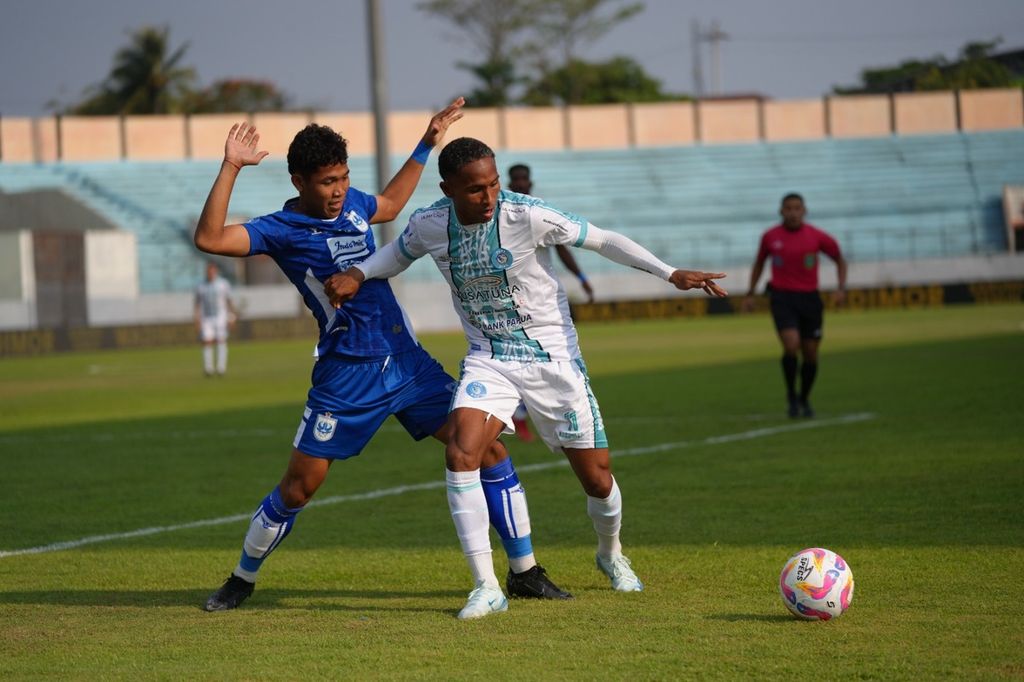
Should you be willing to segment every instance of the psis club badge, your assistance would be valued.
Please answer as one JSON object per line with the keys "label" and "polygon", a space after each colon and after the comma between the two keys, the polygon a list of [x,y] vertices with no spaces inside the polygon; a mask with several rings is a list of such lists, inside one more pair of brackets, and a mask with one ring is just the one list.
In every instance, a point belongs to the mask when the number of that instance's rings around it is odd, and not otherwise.
{"label": "psis club badge", "polygon": [[334,435],[336,431],[337,419],[332,417],[331,413],[318,414],[314,429],[314,437],[317,441],[324,442],[329,441]]}
{"label": "psis club badge", "polygon": [[504,271],[510,267],[513,261],[513,257],[510,251],[504,248],[498,248],[490,254],[490,263],[495,269]]}

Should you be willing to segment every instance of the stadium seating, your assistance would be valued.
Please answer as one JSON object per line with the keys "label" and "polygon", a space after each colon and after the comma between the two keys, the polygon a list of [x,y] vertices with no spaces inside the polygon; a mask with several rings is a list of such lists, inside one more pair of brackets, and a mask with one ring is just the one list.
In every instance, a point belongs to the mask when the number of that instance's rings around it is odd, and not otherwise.
{"label": "stadium seating", "polygon": [[[1001,251],[1006,247],[1000,196],[1003,184],[1024,184],[1024,130],[930,136],[842,139],[809,142],[677,147],[585,152],[498,153],[499,170],[519,161],[532,167],[536,194],[560,208],[581,214],[597,225],[628,233],[670,263],[717,268],[751,261],[761,231],[776,220],[780,196],[794,190],[806,196],[809,220],[837,236],[850,259],[862,261],[942,257]],[[141,291],[188,291],[201,276],[202,257],[191,244],[191,233],[219,164],[206,161],[0,164],[0,189],[6,192],[58,186],[139,237]],[[274,211],[293,193],[283,159],[270,159],[240,176],[230,207],[230,216],[240,218]],[[439,180],[433,158],[408,208],[396,224],[401,225],[413,208],[436,200]],[[371,192],[376,185],[372,158],[360,156],[349,161],[356,186]],[[581,265],[598,273],[619,267],[589,253],[580,253]],[[429,263],[414,265],[413,277],[437,277]],[[397,168],[405,159],[394,158],[391,167]]]}

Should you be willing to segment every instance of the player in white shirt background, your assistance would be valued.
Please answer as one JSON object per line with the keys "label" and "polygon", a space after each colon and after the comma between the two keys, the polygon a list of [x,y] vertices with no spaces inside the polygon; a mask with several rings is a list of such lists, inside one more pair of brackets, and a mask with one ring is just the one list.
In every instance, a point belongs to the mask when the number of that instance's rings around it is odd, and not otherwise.
{"label": "player in white shirt background", "polygon": [[203,346],[203,366],[205,376],[224,375],[227,369],[228,349],[227,343],[229,328],[234,326],[237,316],[237,311],[231,299],[231,288],[229,282],[219,275],[219,268],[215,263],[209,262],[206,268],[206,279],[196,288],[194,311],[195,324]]}
{"label": "player in white shirt background", "polygon": [[493,151],[481,141],[462,137],[448,144],[438,158],[444,199],[414,213],[401,236],[355,267],[328,279],[324,288],[333,305],[340,306],[357,292],[363,280],[396,276],[418,258],[429,254],[451,288],[453,305],[459,314],[469,345],[449,419],[453,435],[445,450],[448,500],[459,539],[476,584],[459,617],[481,617],[507,608],[492,565],[486,502],[479,483],[482,454],[501,433],[511,433],[512,415],[522,398],[542,439],[553,450],[562,449],[587,495],[587,510],[598,536],[597,567],[610,579],[613,590],[628,592],[644,589],[621,548],[622,497],[613,475],[603,421],[581,357],[565,291],[547,259],[537,259],[537,249],[560,244],[594,250],[612,261],[652,273],[680,289],[702,289],[712,296],[727,296],[715,281],[725,274],[674,269],[625,236],[598,228],[579,217],[555,209],[532,197],[502,191]]}

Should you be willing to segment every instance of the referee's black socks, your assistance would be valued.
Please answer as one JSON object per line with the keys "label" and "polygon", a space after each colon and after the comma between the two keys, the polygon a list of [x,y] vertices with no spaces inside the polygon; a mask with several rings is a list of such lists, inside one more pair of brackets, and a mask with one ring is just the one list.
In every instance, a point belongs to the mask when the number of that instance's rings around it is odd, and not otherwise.
{"label": "referee's black socks", "polygon": [[781,361],[784,376],[787,390],[787,400],[793,403],[796,399],[796,392],[795,385],[797,372],[798,362],[797,356],[784,354]]}
{"label": "referee's black socks", "polygon": [[807,404],[811,389],[815,380],[818,366],[817,363],[810,363],[805,361],[801,367],[801,378],[800,399],[801,403]]}

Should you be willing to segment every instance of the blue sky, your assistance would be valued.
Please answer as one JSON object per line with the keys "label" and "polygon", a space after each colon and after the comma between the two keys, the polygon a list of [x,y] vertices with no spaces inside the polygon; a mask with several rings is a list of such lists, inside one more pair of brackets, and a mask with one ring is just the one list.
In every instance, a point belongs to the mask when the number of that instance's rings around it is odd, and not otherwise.
{"label": "blue sky", "polygon": [[[191,43],[185,62],[196,68],[201,85],[226,77],[268,78],[292,96],[297,104],[333,111],[369,109],[365,4],[363,0],[164,0],[0,0],[0,116],[45,115],[47,101],[71,102],[108,73],[115,50],[126,42],[127,32],[146,24],[170,26],[172,44]],[[692,91],[690,21],[716,19],[731,38],[721,46],[722,85],[725,92],[758,92],[774,98],[818,97],[835,85],[855,83],[861,68],[940,54],[951,58],[966,41],[1004,38],[1003,49],[1024,48],[1024,0],[728,0],[647,0],[645,11],[581,50],[582,57],[598,61],[620,53],[635,58],[671,92]],[[478,57],[446,23],[417,11],[415,0],[380,0],[384,14],[390,106],[398,110],[432,109],[470,88],[473,80],[454,63],[474,60]]]}

